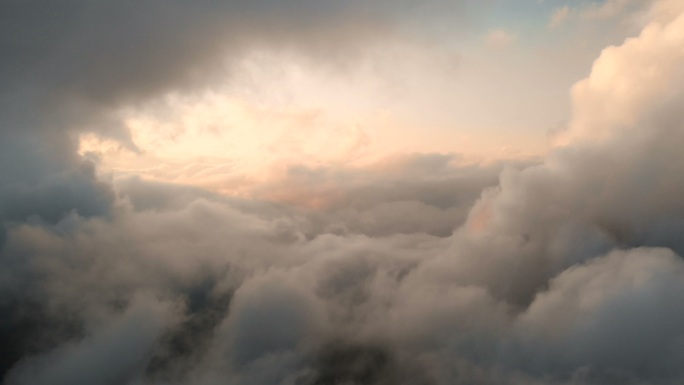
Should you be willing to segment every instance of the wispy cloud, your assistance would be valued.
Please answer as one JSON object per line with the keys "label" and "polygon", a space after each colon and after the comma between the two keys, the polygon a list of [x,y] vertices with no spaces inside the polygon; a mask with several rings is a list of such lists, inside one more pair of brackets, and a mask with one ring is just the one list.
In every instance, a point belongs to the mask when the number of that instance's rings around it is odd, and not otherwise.
{"label": "wispy cloud", "polygon": [[556,28],[568,21],[574,19],[588,21],[598,21],[616,18],[626,13],[635,5],[641,7],[648,7],[651,2],[647,1],[642,3],[636,3],[632,0],[607,0],[600,2],[594,2],[574,7],[567,5],[562,6],[554,10],[550,17],[548,28]]}
{"label": "wispy cloud", "polygon": [[504,30],[500,29],[496,29],[488,32],[484,38],[488,46],[495,48],[505,48],[510,46],[514,44],[517,40],[517,36],[511,32]]}
{"label": "wispy cloud", "polygon": [[554,11],[548,24],[549,28],[555,28],[561,26],[570,16],[572,12],[569,6],[564,6],[559,8]]}

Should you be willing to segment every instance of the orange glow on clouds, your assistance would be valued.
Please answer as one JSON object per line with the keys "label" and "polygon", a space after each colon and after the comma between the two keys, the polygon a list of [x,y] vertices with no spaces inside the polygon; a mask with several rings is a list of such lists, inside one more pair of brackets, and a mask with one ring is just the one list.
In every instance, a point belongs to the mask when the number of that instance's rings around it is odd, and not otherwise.
{"label": "orange glow on clouds", "polygon": [[[118,175],[137,175],[152,180],[193,185],[230,195],[245,195],[255,186],[281,178],[292,164],[313,167],[328,165],[361,167],[395,154],[421,152],[456,153],[465,155],[469,160],[485,161],[495,159],[527,158],[541,154],[539,146],[526,135],[510,132],[506,137],[486,128],[459,123],[448,117],[457,101],[425,102],[437,98],[447,73],[436,71],[447,63],[442,57],[435,63],[410,51],[417,64],[405,65],[402,73],[366,68],[353,72],[334,73],[313,69],[294,60],[266,54],[256,54],[246,60],[240,76],[211,90],[193,94],[170,94],[142,106],[124,109],[118,113],[140,152],[135,152],[115,142],[87,134],[81,137],[80,154],[97,154],[101,170]],[[420,85],[408,85],[410,78],[396,84],[397,77],[410,76],[421,80]],[[427,76],[423,68],[435,69],[436,76]],[[276,199],[289,201],[301,199],[287,195]],[[418,93],[412,95],[411,87],[425,87]],[[314,206],[325,204],[318,202],[305,205]]]}

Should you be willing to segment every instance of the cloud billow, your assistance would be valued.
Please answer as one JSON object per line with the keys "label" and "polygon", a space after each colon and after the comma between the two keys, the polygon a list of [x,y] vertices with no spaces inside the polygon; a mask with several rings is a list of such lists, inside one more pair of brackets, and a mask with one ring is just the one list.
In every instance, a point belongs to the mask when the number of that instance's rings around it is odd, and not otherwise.
{"label": "cloud billow", "polygon": [[[574,115],[566,131],[557,133],[558,145],[542,163],[483,167],[460,166],[448,156],[419,154],[389,161],[375,170],[303,169],[254,193],[259,197],[339,193],[314,209],[293,200],[287,204],[228,198],[197,189],[133,179],[106,182],[97,178],[94,165],[76,153],[76,135],[86,127],[134,146],[110,113],[119,106],[151,98],[169,90],[202,88],[227,51],[236,55],[254,47],[292,45],[321,61],[321,49],[353,49],[358,32],[377,39],[402,20],[401,7],[325,2],[224,2],[168,3],[3,1],[0,40],[3,91],[0,95],[0,219],[4,227],[0,241],[0,339],[2,384],[38,384],[373,384],[679,384],[684,378],[683,283],[684,180],[680,147],[684,140],[681,105],[684,95],[684,14],[676,13],[648,24],[640,35],[601,53],[589,77],[572,88]],[[343,15],[333,26],[327,21],[330,15]]]}

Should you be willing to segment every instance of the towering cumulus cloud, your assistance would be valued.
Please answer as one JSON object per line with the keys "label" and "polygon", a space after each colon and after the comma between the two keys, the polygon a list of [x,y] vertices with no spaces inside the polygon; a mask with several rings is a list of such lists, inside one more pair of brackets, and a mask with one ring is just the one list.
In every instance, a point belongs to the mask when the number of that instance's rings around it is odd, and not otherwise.
{"label": "towering cumulus cloud", "polygon": [[[544,161],[512,166],[462,166],[451,156],[422,154],[393,158],[364,170],[294,167],[283,179],[263,186],[256,196],[283,194],[285,203],[230,198],[194,188],[129,178],[111,182],[98,179],[95,165],[77,153],[77,138],[81,132],[94,132],[136,151],[136,146],[114,112],[172,91],[188,92],[208,86],[216,73],[229,73],[234,60],[249,51],[282,47],[332,65],[348,59],[368,44],[390,38],[406,19],[404,2],[252,1],[0,1],[0,377],[5,385],[213,384],[290,385],[513,384],[518,385],[681,384],[684,380],[684,151],[684,8],[680,0],[656,1],[641,34],[604,50],[588,76],[572,88],[573,117]],[[431,1],[433,8],[461,7],[451,2]]]}

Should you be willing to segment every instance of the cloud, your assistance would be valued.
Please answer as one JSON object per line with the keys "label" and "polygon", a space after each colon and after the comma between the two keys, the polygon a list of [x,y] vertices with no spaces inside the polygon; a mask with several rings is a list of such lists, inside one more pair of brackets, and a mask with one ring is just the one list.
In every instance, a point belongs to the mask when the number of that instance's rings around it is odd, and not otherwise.
{"label": "cloud", "polygon": [[564,6],[555,10],[550,19],[549,24],[548,23],[549,28],[556,28],[563,24],[567,20],[571,13],[571,10],[569,6]]}
{"label": "cloud", "polygon": [[25,384],[72,384],[76,383],[107,384],[114,382],[127,381],[136,376],[138,371],[142,370],[150,356],[154,342],[160,335],[163,329],[173,322],[174,317],[167,305],[150,298],[136,298],[123,315],[106,325],[98,327],[94,333],[87,338],[76,343],[68,344],[45,355],[36,357],[21,363],[8,379],[8,383]]}
{"label": "cloud", "polygon": [[[12,87],[32,87],[59,92],[59,98],[71,97],[87,103],[102,104],[144,99],[164,91],[196,86],[200,82],[215,78],[215,71],[251,50],[280,47],[303,51],[312,55],[341,58],[372,43],[375,38],[386,36],[398,25],[405,24],[407,14],[401,2],[378,2],[373,4],[357,1],[341,4],[331,1],[294,0],[284,4],[272,1],[238,2],[234,1],[220,2],[203,1],[190,4],[169,4],[155,0],[132,3],[108,1],[73,1],[63,4],[40,0],[3,2],[2,22],[6,29],[2,40],[3,54],[3,83]],[[427,14],[443,7],[457,17],[461,3],[435,1],[417,9]]]}
{"label": "cloud", "polygon": [[[682,375],[681,369],[674,364],[684,353],[682,346],[682,331],[677,325],[684,315],[677,293],[684,282],[681,257],[665,249],[634,249],[629,251],[616,251],[582,266],[568,270],[552,280],[549,290],[539,295],[518,321],[522,334],[521,349],[539,349],[538,369],[556,367],[578,377],[590,378],[594,376],[606,382],[631,382],[637,376],[650,381],[665,383]],[[549,350],[549,340],[557,348]],[[643,333],[644,328],[651,332]]]}
{"label": "cloud", "polygon": [[[192,91],[210,86],[218,78],[225,77],[244,55],[255,50],[270,49],[292,51],[334,67],[344,67],[341,63],[359,57],[365,49],[394,35],[406,19],[403,8],[380,4],[323,2],[293,1],[284,6],[278,2],[262,1],[245,3],[203,1],[191,4],[169,4],[154,0],[140,2],[84,1],[55,2],[38,0],[22,1],[11,0],[2,2],[0,16],[3,32],[0,38],[0,71],[1,75],[0,114],[4,117],[0,125],[2,196],[32,195],[37,197],[29,212],[12,213],[10,219],[36,215],[53,219],[70,210],[40,200],[48,184],[61,191],[67,191],[72,183],[91,183],[89,197],[64,194],[78,212],[102,214],[111,202],[111,193],[102,190],[87,170],[89,162],[79,158],[76,152],[78,133],[90,132],[116,140],[134,151],[138,151],[127,129],[116,114],[120,108],[160,96],[169,91]],[[444,6],[456,16],[461,3],[448,4],[437,1],[427,6],[428,10]],[[0,212],[11,206],[0,198]],[[87,207],[81,207],[74,201],[82,199]]]}
{"label": "cloud", "polygon": [[516,35],[504,30],[499,29],[488,32],[485,38],[486,43],[491,47],[496,48],[504,48],[514,44],[517,39]]}
{"label": "cloud", "polygon": [[[221,4],[200,10],[184,4],[165,10],[156,2],[146,2],[135,12],[123,5],[96,3],[86,8],[13,7],[13,19],[46,12],[45,36],[36,40],[42,54],[30,49],[2,62],[18,79],[1,98],[3,112],[2,145],[0,212],[4,228],[0,248],[0,329],[2,382],[8,385],[53,383],[282,384],[582,384],[631,383],[678,384],[684,377],[680,362],[684,355],[681,296],[684,274],[682,144],[683,54],[684,14],[655,19],[636,37],[604,50],[587,78],[577,83],[572,92],[574,116],[547,158],[532,164],[462,165],[454,155],[416,154],[388,159],[365,167],[286,167],[283,178],[252,192],[261,199],[228,198],[196,188],[123,178],[108,182],[97,178],[93,164],[77,156],[73,124],[104,123],[105,111],[121,100],[129,103],[168,88],[183,88],[206,63],[182,55],[198,53],[190,42],[222,31],[223,23],[214,21]],[[85,44],[50,34],[78,11],[86,14],[75,27]],[[301,44],[326,28],[322,18],[313,30],[290,31]],[[295,3],[307,18],[339,9]],[[262,20],[296,24],[285,8]],[[230,5],[242,15],[262,15],[260,7]],[[121,51],[132,56],[113,69],[107,60]],[[176,58],[162,73],[146,79],[158,63]],[[130,17],[131,30],[109,30]],[[27,44],[25,35],[10,35],[17,47]],[[179,42],[153,47],[161,35]],[[265,35],[239,30],[259,42]],[[324,197],[321,205],[296,204]],[[153,15],[160,17],[158,25],[146,25]],[[56,52],[76,54],[58,61]],[[32,64],[28,72],[16,63]]]}
{"label": "cloud", "polygon": [[649,10],[648,15],[649,19],[661,23],[667,23],[672,21],[678,17],[682,13],[684,9],[684,5],[681,1],[675,0],[663,0],[659,1],[653,2]]}

